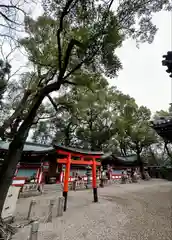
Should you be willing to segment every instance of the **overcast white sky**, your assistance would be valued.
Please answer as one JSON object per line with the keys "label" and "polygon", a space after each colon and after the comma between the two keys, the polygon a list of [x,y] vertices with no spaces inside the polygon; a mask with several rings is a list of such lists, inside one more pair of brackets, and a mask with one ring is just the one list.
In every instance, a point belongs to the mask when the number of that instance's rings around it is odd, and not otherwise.
{"label": "overcast white sky", "polygon": [[117,51],[123,65],[123,70],[119,73],[119,77],[116,79],[110,80],[110,83],[117,86],[120,90],[134,97],[139,105],[145,105],[150,108],[152,112],[162,109],[168,109],[169,105],[171,101],[171,81],[168,74],[166,72],[166,67],[163,67],[161,63],[162,59],[162,55],[166,54],[167,51],[171,50],[171,34],[172,30],[171,17],[169,12],[161,12],[156,14],[154,18],[154,22],[159,29],[152,44],[141,44],[139,50],[136,46],[135,42],[131,40],[126,41],[121,48]]}
{"label": "overcast white sky", "polygon": [[[131,40],[126,41],[121,48],[116,51],[123,65],[123,70],[120,71],[118,78],[113,79],[109,80],[111,85],[115,85],[123,92],[130,95],[135,98],[138,105],[144,105],[151,109],[153,114],[156,110],[164,109],[164,110],[168,109],[169,105],[171,101],[171,81],[169,77],[161,63],[162,59],[162,55],[171,49],[171,35],[172,29],[170,14],[169,12],[161,12],[156,14],[154,18],[155,23],[159,29],[152,44],[141,44],[139,50],[136,46],[135,41]],[[19,67],[24,61],[20,54],[13,62],[13,71]],[[40,9],[35,9],[36,16]]]}

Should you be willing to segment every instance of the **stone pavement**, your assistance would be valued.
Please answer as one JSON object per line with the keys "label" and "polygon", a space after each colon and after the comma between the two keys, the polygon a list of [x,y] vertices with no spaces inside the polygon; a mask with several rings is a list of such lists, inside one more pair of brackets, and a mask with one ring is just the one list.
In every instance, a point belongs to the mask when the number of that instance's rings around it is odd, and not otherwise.
{"label": "stone pavement", "polygon": [[[63,217],[59,218],[54,218],[52,223],[40,223],[38,240],[92,240],[96,239],[103,240],[142,240],[168,240],[172,239],[171,217],[172,201],[172,183],[161,180],[151,180],[147,182],[142,182],[134,184],[112,185],[102,189],[99,189],[99,203],[92,203],[92,190],[85,191],[71,192],[69,194],[68,208]],[[29,227],[25,227],[18,232],[13,238],[13,240],[26,240],[29,233]],[[50,196],[42,196],[43,199],[53,197],[55,193]],[[24,202],[19,202],[21,207]],[[44,200],[40,199],[40,203]]]}

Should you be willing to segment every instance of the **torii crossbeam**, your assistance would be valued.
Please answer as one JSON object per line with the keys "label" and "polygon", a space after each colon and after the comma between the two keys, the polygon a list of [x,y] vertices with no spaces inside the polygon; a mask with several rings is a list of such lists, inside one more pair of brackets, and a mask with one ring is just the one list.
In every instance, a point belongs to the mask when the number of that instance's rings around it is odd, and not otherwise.
{"label": "torii crossbeam", "polygon": [[[98,202],[97,186],[96,171],[96,166],[101,166],[101,163],[96,160],[100,159],[103,154],[103,152],[91,152],[81,149],[72,148],[59,145],[55,145],[56,150],[58,155],[62,156],[62,158],[58,158],[57,161],[59,163],[65,164],[66,166],[64,181],[64,185],[63,194],[65,200],[64,203],[64,211],[66,211],[67,207],[68,187],[68,183],[69,179],[70,171],[71,164],[80,165],[87,165],[92,166],[92,182],[93,194],[93,198],[94,202]],[[79,158],[78,160],[74,160],[73,158],[77,158],[75,157]]]}

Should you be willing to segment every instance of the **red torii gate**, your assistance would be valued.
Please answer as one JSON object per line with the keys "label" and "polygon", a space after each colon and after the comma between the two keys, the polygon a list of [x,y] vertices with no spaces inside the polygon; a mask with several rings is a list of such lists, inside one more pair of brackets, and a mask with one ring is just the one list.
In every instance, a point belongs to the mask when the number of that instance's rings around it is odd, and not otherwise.
{"label": "red torii gate", "polygon": [[[91,152],[80,149],[77,149],[63,146],[55,145],[56,150],[58,155],[61,155],[66,157],[64,158],[59,158],[57,159],[57,163],[65,164],[66,166],[64,181],[63,198],[64,196],[64,211],[66,211],[67,205],[68,188],[68,184],[70,173],[70,168],[71,164],[80,165],[87,165],[92,166],[92,182],[93,194],[93,198],[94,202],[98,202],[97,187],[96,167],[97,166],[101,166],[101,163],[96,161],[98,159],[100,159],[103,154],[103,152]],[[75,160],[71,158],[75,157],[79,158],[79,160]]]}

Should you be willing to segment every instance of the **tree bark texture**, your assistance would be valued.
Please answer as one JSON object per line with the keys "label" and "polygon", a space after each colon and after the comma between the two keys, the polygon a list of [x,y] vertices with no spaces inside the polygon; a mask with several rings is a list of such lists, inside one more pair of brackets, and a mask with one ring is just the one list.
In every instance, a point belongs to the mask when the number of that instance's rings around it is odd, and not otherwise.
{"label": "tree bark texture", "polygon": [[13,140],[9,146],[8,154],[4,160],[0,175],[0,215],[1,215],[3,207],[6,197],[9,188],[12,182],[13,177],[15,172],[17,163],[20,161],[22,154],[23,148],[29,132],[30,128],[35,117],[38,109],[41,104],[44,97],[44,95],[38,95],[35,99],[31,108],[27,116],[20,127],[17,133],[14,137]]}
{"label": "tree bark texture", "polygon": [[165,149],[169,158],[170,158],[170,159],[172,163],[172,154],[171,154],[167,145],[169,143],[165,143]]}
{"label": "tree bark texture", "polygon": [[137,159],[140,171],[141,177],[143,179],[145,179],[144,166],[143,162],[140,155],[140,152],[137,152]]}

